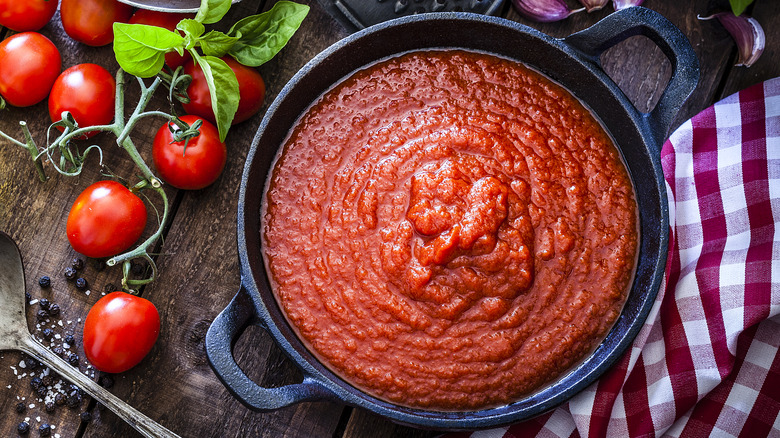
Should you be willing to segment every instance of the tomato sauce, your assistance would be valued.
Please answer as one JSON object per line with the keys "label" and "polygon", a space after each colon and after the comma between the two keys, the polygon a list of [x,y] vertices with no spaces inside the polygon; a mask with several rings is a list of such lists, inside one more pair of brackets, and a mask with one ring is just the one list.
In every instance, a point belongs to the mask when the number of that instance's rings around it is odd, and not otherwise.
{"label": "tomato sauce", "polygon": [[265,259],[275,295],[297,333],[321,361],[352,384],[373,396],[401,405],[430,410],[475,410],[506,404],[538,389],[583,359],[602,340],[621,311],[633,275],[638,241],[636,204],[630,178],[610,137],[591,113],[568,92],[540,74],[515,62],[481,53],[441,50],[408,53],[359,70],[323,95],[299,120],[279,154],[266,189],[262,229]]}

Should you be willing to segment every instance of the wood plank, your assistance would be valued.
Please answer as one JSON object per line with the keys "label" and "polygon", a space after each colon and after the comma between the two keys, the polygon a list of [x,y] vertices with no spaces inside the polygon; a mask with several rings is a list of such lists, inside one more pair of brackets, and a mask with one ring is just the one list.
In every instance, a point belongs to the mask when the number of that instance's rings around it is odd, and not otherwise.
{"label": "wood plank", "polygon": [[[115,385],[115,392],[143,411],[155,412],[160,421],[182,436],[196,436],[205,433],[214,436],[253,436],[260,435],[294,437],[330,436],[337,427],[344,405],[332,403],[305,403],[268,413],[255,413],[240,404],[217,379],[206,361],[203,338],[211,321],[228,303],[239,288],[239,276],[236,231],[237,198],[243,166],[250,144],[261,118],[262,114],[233,128],[228,137],[228,162],[221,178],[212,186],[204,190],[184,193],[166,240],[159,264],[161,278],[144,291],[144,295],[157,304],[162,316],[162,332],[156,346],[144,364],[123,374]],[[267,84],[266,108],[290,77],[313,56],[341,36],[331,31],[334,22],[311,0],[312,10],[301,29],[279,56],[259,69]],[[235,355],[240,366],[259,384],[274,386],[300,381],[299,371],[283,355],[269,336],[259,329],[250,329],[235,345]],[[96,420],[86,431],[85,437],[102,437],[113,433],[122,436],[135,436],[133,431],[108,411],[97,411]],[[253,2],[240,2],[230,11],[236,18],[254,13],[246,9]]]}
{"label": "wood plank", "polygon": [[[61,346],[65,333],[74,333],[77,344],[69,349],[80,356],[80,369],[92,377],[95,372],[87,363],[80,344],[84,316],[108,283],[119,284],[122,276],[121,267],[107,268],[103,260],[91,260],[79,255],[70,247],[65,234],[65,223],[70,206],[78,194],[92,182],[105,178],[100,174],[96,155],[89,159],[82,175],[76,178],[60,176],[47,164],[46,169],[51,179],[44,184],[38,181],[27,152],[5,141],[0,142],[0,229],[10,234],[18,243],[25,261],[26,288],[35,299],[46,298],[61,307],[60,315],[47,324],[61,339],[53,339],[52,345]],[[3,393],[0,402],[0,434],[15,437],[17,424],[25,418],[30,418],[33,429],[46,422],[55,426],[54,432],[64,436],[78,436],[80,425],[78,414],[88,408],[87,398],[73,408],[59,407],[52,413],[45,412],[42,397],[37,397],[29,385],[31,378],[29,368],[21,369],[22,354],[15,352],[1,352],[0,357],[0,383]],[[63,33],[58,14],[41,32],[52,40],[59,49],[63,58],[63,69],[88,60],[106,67],[111,73],[117,70],[111,47],[92,48],[75,42]],[[46,101],[29,108],[10,108],[1,114],[0,129],[18,138],[22,138],[18,120],[26,120],[40,147],[45,141],[45,131],[50,123]],[[135,173],[134,167],[128,157],[117,149],[113,136],[102,134],[82,144],[99,144],[105,149],[104,162],[115,174],[132,178]],[[90,292],[78,291],[73,282],[65,279],[63,272],[75,256],[85,260],[87,265],[79,274],[88,280]],[[35,315],[40,306],[34,305],[27,308],[27,318],[31,331],[40,339],[43,327],[38,327]],[[41,275],[49,275],[52,280],[51,288],[41,289],[36,282]],[[31,405],[23,415],[16,414],[14,407],[20,399]],[[128,99],[137,101],[137,93],[130,92]],[[151,233],[154,218],[152,218],[145,234]],[[49,391],[50,396],[59,391],[54,388]],[[51,386],[56,386],[60,379],[55,379]],[[35,372],[40,376],[42,368]]]}

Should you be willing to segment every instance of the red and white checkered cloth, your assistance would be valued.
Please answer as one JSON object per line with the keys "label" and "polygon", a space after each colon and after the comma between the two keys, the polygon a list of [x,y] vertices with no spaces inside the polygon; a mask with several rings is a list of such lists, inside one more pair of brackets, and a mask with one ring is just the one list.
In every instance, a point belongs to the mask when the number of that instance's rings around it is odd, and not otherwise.
{"label": "red and white checkered cloth", "polygon": [[780,77],[743,90],[711,106],[678,128],[664,144],[661,155],[670,203],[671,236],[666,276],[649,317],[628,353],[598,381],[554,411],[510,427],[465,434],[452,434],[448,437],[494,438],[539,437],[643,437],[647,436],[694,437],[780,437],[780,223]]}

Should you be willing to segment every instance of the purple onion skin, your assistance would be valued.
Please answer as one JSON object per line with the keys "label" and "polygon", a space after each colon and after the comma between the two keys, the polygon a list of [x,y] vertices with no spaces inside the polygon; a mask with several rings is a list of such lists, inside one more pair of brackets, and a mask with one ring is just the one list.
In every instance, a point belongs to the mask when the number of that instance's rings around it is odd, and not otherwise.
{"label": "purple onion skin", "polygon": [[578,0],[585,8],[587,12],[591,12],[599,10],[604,8],[607,4],[609,0]]}
{"label": "purple onion skin", "polygon": [[613,4],[615,11],[619,11],[619,10],[634,6],[640,6],[643,2],[645,0],[613,0]]}
{"label": "purple onion skin", "polygon": [[512,0],[513,5],[518,12],[527,19],[538,22],[553,22],[563,20],[573,13],[581,11],[570,9],[563,0]]}

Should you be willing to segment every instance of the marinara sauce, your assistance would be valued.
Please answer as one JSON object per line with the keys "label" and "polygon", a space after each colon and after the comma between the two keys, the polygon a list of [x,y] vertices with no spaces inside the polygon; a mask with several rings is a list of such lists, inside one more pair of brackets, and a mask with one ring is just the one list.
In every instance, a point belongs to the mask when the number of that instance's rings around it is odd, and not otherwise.
{"label": "marinara sauce", "polygon": [[397,404],[431,410],[476,410],[508,403],[540,388],[580,361],[602,340],[620,312],[633,276],[638,241],[636,204],[630,179],[615,146],[598,121],[571,94],[542,75],[516,62],[481,53],[442,50],[407,53],[358,71],[318,99],[300,119],[278,155],[266,189],[261,233],[274,293],[298,334],[323,363],[364,392]]}

